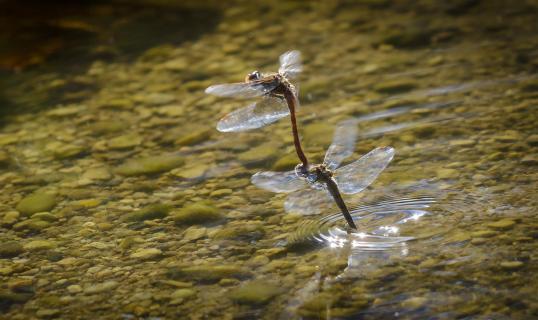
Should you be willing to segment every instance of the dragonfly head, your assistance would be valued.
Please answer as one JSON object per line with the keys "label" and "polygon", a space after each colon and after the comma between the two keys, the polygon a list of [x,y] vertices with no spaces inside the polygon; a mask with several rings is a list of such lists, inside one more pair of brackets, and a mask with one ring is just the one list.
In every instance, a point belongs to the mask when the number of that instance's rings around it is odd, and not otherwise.
{"label": "dragonfly head", "polygon": [[260,72],[256,70],[248,74],[245,79],[245,82],[255,81],[256,80],[260,80],[261,78],[262,77]]}

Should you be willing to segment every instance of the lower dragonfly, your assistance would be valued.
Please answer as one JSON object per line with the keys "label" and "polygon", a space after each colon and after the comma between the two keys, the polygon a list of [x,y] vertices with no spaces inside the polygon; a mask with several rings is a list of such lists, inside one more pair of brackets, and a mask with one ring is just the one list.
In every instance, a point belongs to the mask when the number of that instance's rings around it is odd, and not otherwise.
{"label": "lower dragonfly", "polygon": [[357,135],[357,119],[349,119],[339,123],[335,131],[332,142],[327,151],[322,164],[310,165],[305,169],[302,164],[297,165],[295,170],[284,172],[259,172],[253,175],[251,179],[252,183],[260,188],[279,193],[289,193],[285,205],[286,211],[291,211],[312,214],[320,213],[323,204],[327,204],[334,200],[351,228],[357,229],[352,217],[343,199],[341,194],[357,194],[369,186],[387,166],[393,158],[395,150],[391,147],[377,147],[359,159],[344,166],[339,167],[343,160],[352,155],[355,147]]}

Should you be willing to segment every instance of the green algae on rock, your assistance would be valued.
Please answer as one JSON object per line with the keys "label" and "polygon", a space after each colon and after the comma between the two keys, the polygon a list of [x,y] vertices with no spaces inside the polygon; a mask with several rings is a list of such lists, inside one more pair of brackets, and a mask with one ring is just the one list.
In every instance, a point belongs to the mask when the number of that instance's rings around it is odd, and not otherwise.
{"label": "green algae on rock", "polygon": [[240,304],[257,305],[267,304],[269,302],[275,297],[284,291],[279,285],[270,282],[258,280],[254,280],[244,284],[238,288],[231,290],[230,295],[231,299],[236,302]]}
{"label": "green algae on rock", "polygon": [[187,205],[173,213],[172,218],[177,225],[185,225],[202,224],[215,222],[223,219],[225,217],[220,213],[219,209],[208,202],[198,202],[191,204]]}
{"label": "green algae on rock", "polygon": [[21,200],[16,207],[16,210],[20,212],[24,216],[28,216],[38,212],[42,212],[49,211],[55,207],[57,203],[56,196],[52,194],[41,191],[36,191]]}
{"label": "green algae on rock", "polygon": [[141,209],[127,214],[123,218],[124,220],[130,222],[138,222],[147,220],[160,219],[166,217],[171,210],[171,206],[164,204],[152,204]]}
{"label": "green algae on rock", "polygon": [[128,160],[123,164],[116,168],[116,173],[125,176],[137,176],[142,175],[155,174],[165,172],[178,167],[184,164],[184,158],[178,155],[167,154],[169,155],[163,154],[165,155],[159,155],[140,158]]}

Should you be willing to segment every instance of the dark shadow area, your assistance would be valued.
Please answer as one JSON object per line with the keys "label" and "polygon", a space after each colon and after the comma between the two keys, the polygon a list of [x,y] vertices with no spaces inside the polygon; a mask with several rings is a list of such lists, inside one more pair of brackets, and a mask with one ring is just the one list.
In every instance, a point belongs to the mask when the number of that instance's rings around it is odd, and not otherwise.
{"label": "dark shadow area", "polygon": [[[148,1],[68,1],[64,0],[48,1],[32,1],[0,0],[0,27],[2,31],[0,35],[0,124],[6,115],[42,109],[56,103],[70,103],[84,97],[98,89],[95,85],[79,79],[65,84],[59,84],[55,89],[44,92],[33,99],[24,98],[14,101],[13,96],[20,97],[23,92],[28,90],[23,88],[30,80],[34,87],[47,78],[39,79],[43,74],[52,73],[75,75],[87,69],[88,65],[97,60],[106,61],[128,61],[134,59],[150,48],[164,44],[177,45],[183,42],[195,40],[203,34],[213,30],[220,19],[220,12],[217,7],[187,1],[170,4]],[[64,101],[62,97],[67,94],[73,101]],[[33,100],[27,104],[23,102],[27,100]]]}

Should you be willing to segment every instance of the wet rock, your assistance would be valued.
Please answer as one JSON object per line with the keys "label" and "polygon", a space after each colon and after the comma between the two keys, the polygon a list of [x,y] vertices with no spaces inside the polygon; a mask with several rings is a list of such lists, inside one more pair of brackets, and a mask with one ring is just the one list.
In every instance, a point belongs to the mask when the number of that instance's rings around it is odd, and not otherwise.
{"label": "wet rock", "polygon": [[262,225],[258,223],[252,224],[241,222],[241,223],[229,225],[215,232],[212,236],[214,239],[221,240],[225,239],[246,240],[256,240],[261,238],[265,235]]}
{"label": "wet rock", "polygon": [[18,231],[22,230],[39,231],[44,229],[50,226],[50,222],[38,219],[28,219],[17,223],[13,225],[13,229]]}
{"label": "wet rock", "polygon": [[416,309],[420,308],[425,305],[428,301],[428,299],[424,297],[412,297],[405,300],[401,303],[403,308],[410,309]]}
{"label": "wet rock", "polygon": [[299,310],[299,313],[304,316],[310,317],[320,315],[330,308],[333,303],[337,298],[336,296],[328,292],[322,292],[315,295],[303,303]]}
{"label": "wet rock", "polygon": [[215,282],[225,278],[233,278],[242,279],[250,276],[250,272],[242,267],[235,265],[196,265],[198,266],[176,267],[169,269],[167,273],[168,277],[177,280],[185,279],[203,282]]}
{"label": "wet rock", "polygon": [[62,145],[55,147],[52,151],[52,153],[55,159],[62,160],[76,157],[83,154],[83,153],[87,152],[87,148],[83,146],[73,145]]}
{"label": "wet rock", "polygon": [[154,248],[142,248],[144,249],[139,249],[130,255],[131,258],[135,259],[144,260],[148,260],[157,258],[162,255],[162,251],[160,249]]}
{"label": "wet rock", "polygon": [[171,103],[175,101],[175,96],[171,94],[163,93],[153,93],[146,95],[142,101],[150,105],[162,105]]}
{"label": "wet rock", "polygon": [[527,165],[537,165],[538,163],[538,157],[534,155],[527,155],[521,159],[521,163]]}
{"label": "wet rock", "polygon": [[519,261],[502,261],[500,264],[501,268],[505,269],[506,270],[515,270],[520,268],[524,265],[523,262]]}
{"label": "wet rock", "polygon": [[196,129],[186,130],[185,131],[189,132],[180,137],[175,140],[175,144],[180,146],[193,145],[206,141],[210,138],[211,134],[211,130],[208,128],[200,128]]}
{"label": "wet rock", "polygon": [[57,246],[56,242],[46,240],[33,240],[23,245],[24,250],[33,251],[38,251],[55,249]]}
{"label": "wet rock", "polygon": [[117,281],[109,280],[111,281],[107,281],[100,283],[90,285],[84,288],[84,294],[90,295],[93,294],[99,294],[111,291],[118,287],[118,285],[119,285]]}
{"label": "wet rock", "polygon": [[137,146],[141,144],[142,143],[142,139],[139,135],[134,133],[130,133],[113,138],[107,141],[107,146],[112,149],[129,149]]}
{"label": "wet rock", "polygon": [[15,241],[6,241],[8,242],[0,243],[0,258],[10,258],[15,257],[23,253],[24,252],[24,248],[23,247],[19,242]]}
{"label": "wet rock", "polygon": [[55,195],[39,191],[31,194],[27,196],[20,201],[16,207],[16,210],[20,212],[24,216],[28,216],[35,213],[40,212],[49,211],[55,207],[57,203]]}
{"label": "wet rock", "polygon": [[58,217],[48,212],[40,212],[33,214],[31,217],[31,219],[35,219],[50,222],[54,222],[58,220]]}
{"label": "wet rock", "polygon": [[494,222],[488,223],[487,226],[494,229],[501,230],[506,230],[511,228],[515,225],[515,221],[508,219],[501,219],[501,220]]}
{"label": "wet rock", "polygon": [[221,198],[233,194],[233,190],[231,189],[226,188],[222,189],[219,189],[214,191],[210,193],[210,197],[215,198]]}
{"label": "wet rock", "polygon": [[109,180],[112,176],[110,172],[107,168],[103,167],[99,167],[101,168],[91,168],[85,171],[82,175],[82,179],[90,181],[96,181],[94,180],[102,181]]}
{"label": "wet rock", "polygon": [[298,163],[300,162],[296,154],[289,154],[277,160],[273,165],[271,169],[275,171],[282,171],[293,170]]}
{"label": "wet rock", "polygon": [[454,179],[458,177],[459,175],[459,171],[455,169],[443,168],[436,171],[436,176],[440,179]]}
{"label": "wet rock", "polygon": [[137,211],[129,213],[124,216],[124,220],[130,222],[137,222],[156,219],[161,219],[167,216],[171,209],[171,206],[164,204],[154,204],[146,207]]}
{"label": "wet rock", "polygon": [[199,202],[197,203],[191,204],[184,207],[173,213],[172,218],[177,225],[185,225],[202,224],[215,222],[224,218],[217,208],[211,204],[204,202]]}
{"label": "wet rock", "polygon": [[188,241],[192,241],[200,239],[206,236],[207,232],[207,229],[203,227],[194,227],[194,226],[187,229],[186,229],[183,235],[183,239]]}
{"label": "wet rock", "polygon": [[526,142],[530,145],[534,146],[538,146],[538,134],[532,134],[534,135],[530,135],[526,140]]}
{"label": "wet rock", "polygon": [[238,155],[237,159],[249,165],[256,165],[268,161],[273,158],[277,155],[278,146],[273,142],[267,142],[269,143],[264,143],[248,150]]}
{"label": "wet rock", "polygon": [[334,126],[327,123],[322,122],[313,123],[308,125],[304,127],[304,141],[305,145],[326,146],[330,144],[332,140],[333,130],[334,132]]}
{"label": "wet rock", "polygon": [[521,86],[521,90],[524,92],[537,92],[538,90],[538,79],[531,79],[533,80],[528,80],[524,82]]}
{"label": "wet rock", "polygon": [[184,161],[182,157],[175,155],[162,155],[158,156],[153,156],[129,160],[123,164],[116,168],[116,172],[121,175],[126,176],[134,176],[150,174],[155,174],[165,172],[183,165]]}
{"label": "wet rock", "polygon": [[192,297],[196,295],[196,291],[195,290],[186,288],[181,288],[183,289],[178,289],[173,292],[170,296],[171,300],[173,301],[179,299],[187,299]]}
{"label": "wet rock", "polygon": [[119,132],[123,131],[127,128],[127,124],[125,122],[119,121],[105,120],[103,121],[97,122],[90,126],[90,130],[92,130],[96,135],[100,135]]}
{"label": "wet rock", "polygon": [[11,305],[16,304],[22,304],[26,302],[32,298],[34,294],[32,293],[18,293],[10,291],[11,290],[0,289],[0,311],[1,311],[10,307]]}
{"label": "wet rock", "polygon": [[416,88],[417,84],[412,81],[403,79],[394,80],[386,81],[376,84],[373,89],[379,93],[388,94],[396,94],[405,92],[410,91]]}
{"label": "wet rock", "polygon": [[202,163],[197,163],[195,164],[190,164],[183,168],[175,169],[171,172],[173,175],[184,179],[195,179],[203,176],[207,171],[210,167],[206,164]]}
{"label": "wet rock", "polygon": [[61,310],[57,309],[47,309],[41,308],[36,311],[36,316],[40,318],[51,318],[56,316],[60,314],[61,312]]}
{"label": "wet rock", "polygon": [[10,212],[6,212],[2,218],[2,224],[5,225],[11,225],[15,223],[18,219],[20,215],[20,213],[16,211],[8,211]]}
{"label": "wet rock", "polygon": [[82,110],[86,108],[84,106],[76,105],[69,105],[71,106],[59,107],[58,107],[46,113],[48,116],[55,117],[62,117],[73,116],[82,111]]}
{"label": "wet rock", "polygon": [[270,282],[255,280],[247,283],[236,289],[230,291],[230,298],[234,301],[241,304],[256,305],[262,305],[267,303],[276,296],[283,292],[282,288],[276,284]]}

